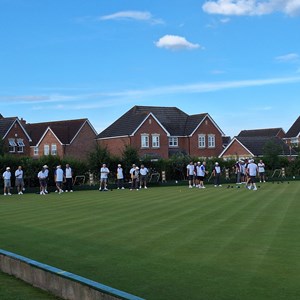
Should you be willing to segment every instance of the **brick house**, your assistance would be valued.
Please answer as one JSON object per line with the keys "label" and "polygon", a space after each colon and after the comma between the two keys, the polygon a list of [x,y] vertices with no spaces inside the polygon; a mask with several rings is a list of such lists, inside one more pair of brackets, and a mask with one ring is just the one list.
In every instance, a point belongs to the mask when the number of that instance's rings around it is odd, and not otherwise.
{"label": "brick house", "polygon": [[299,147],[300,143],[300,115],[287,132],[285,137],[284,139],[288,145],[289,145],[292,147]]}
{"label": "brick house", "polygon": [[117,156],[121,156],[125,146],[129,145],[138,149],[139,156],[149,156],[161,158],[167,158],[171,155],[178,152],[197,157],[215,157],[219,155],[222,150],[224,133],[214,121],[208,113],[189,115],[175,107],[134,106],[107,128],[100,133],[97,137],[97,142],[102,146],[106,147],[110,153]]}
{"label": "brick house", "polygon": [[49,122],[25,124],[25,127],[32,140],[30,150],[30,156],[37,158],[44,155],[57,155],[61,158],[68,156],[83,159],[89,152],[93,150],[96,144],[95,140],[97,133],[91,124],[87,119],[77,119],[75,120],[69,120]]}
{"label": "brick house", "polygon": [[23,155],[30,156],[30,144],[32,141],[26,130],[23,125],[23,120],[20,120],[16,117],[3,117],[0,113],[0,137],[2,141],[2,145],[4,149],[4,152],[7,152],[13,155]]}
{"label": "brick house", "polygon": [[296,152],[291,149],[282,139],[276,136],[235,136],[228,145],[218,157],[226,160],[231,159],[237,160],[240,159],[259,157],[262,157],[264,154],[264,147],[268,142],[272,142],[280,146],[282,150],[282,156],[286,156],[290,158],[297,156]]}

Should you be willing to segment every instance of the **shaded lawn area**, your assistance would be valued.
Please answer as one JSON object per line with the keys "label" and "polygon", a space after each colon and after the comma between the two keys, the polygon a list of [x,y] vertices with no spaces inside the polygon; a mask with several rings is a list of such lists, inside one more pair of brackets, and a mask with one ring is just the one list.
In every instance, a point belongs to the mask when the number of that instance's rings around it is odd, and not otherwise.
{"label": "shaded lawn area", "polygon": [[41,290],[33,287],[18,279],[12,276],[0,272],[0,299],[5,300],[55,300],[60,299]]}
{"label": "shaded lawn area", "polygon": [[205,190],[189,189],[185,186],[159,187],[139,191],[117,190],[107,192],[87,191],[60,194],[52,193],[46,196],[31,194],[21,196],[17,195],[9,197],[0,196],[0,248],[7,250],[88,278],[147,299],[163,300],[168,299],[250,299],[300,299],[300,241],[299,237],[300,219],[299,182],[262,184],[258,191],[250,191],[243,188],[229,187],[215,188],[209,185]]}

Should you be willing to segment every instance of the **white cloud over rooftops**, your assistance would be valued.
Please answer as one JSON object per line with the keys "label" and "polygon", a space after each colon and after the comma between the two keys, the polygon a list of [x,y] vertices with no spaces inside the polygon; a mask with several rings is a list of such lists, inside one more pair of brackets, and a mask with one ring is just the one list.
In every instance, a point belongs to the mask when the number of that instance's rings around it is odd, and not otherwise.
{"label": "white cloud over rooftops", "polygon": [[154,18],[152,14],[150,12],[146,11],[121,11],[109,15],[105,15],[100,17],[99,20],[105,21],[108,20],[129,20],[142,21],[149,22],[152,24],[163,24],[164,22],[163,20]]}
{"label": "white cloud over rooftops", "polygon": [[202,8],[206,13],[213,14],[228,15],[226,16],[233,15],[239,16],[248,15],[252,16],[259,15],[265,15],[270,14],[276,12],[281,12],[287,15],[291,16],[295,15],[300,14],[300,0],[214,0],[216,1],[209,0],[203,4]]}
{"label": "white cloud over rooftops", "polygon": [[195,44],[188,41],[187,41],[185,37],[178,36],[174,35],[166,35],[162,37],[154,44],[159,48],[164,48],[170,50],[190,50],[200,48],[202,47],[198,44]]}
{"label": "white cloud over rooftops", "polygon": [[288,54],[280,56],[277,56],[275,59],[280,62],[299,62],[300,58],[299,54],[295,53],[290,53]]}

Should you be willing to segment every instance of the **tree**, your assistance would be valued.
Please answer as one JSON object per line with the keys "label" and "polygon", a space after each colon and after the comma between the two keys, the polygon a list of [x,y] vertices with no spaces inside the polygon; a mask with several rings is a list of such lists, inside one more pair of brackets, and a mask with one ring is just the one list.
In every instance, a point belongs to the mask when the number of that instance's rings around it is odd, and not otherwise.
{"label": "tree", "polygon": [[275,169],[281,167],[280,165],[280,161],[279,156],[280,155],[283,153],[283,149],[282,146],[279,145],[273,141],[269,141],[267,142],[266,142],[263,148],[263,152],[264,158],[266,162],[269,166],[270,168]]}

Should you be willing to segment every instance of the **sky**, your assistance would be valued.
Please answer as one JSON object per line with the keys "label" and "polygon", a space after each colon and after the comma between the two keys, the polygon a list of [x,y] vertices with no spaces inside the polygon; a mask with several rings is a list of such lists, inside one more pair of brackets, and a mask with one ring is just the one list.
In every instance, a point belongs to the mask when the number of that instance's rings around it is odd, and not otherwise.
{"label": "sky", "polygon": [[31,123],[60,120],[88,118],[98,134],[135,105],[156,106],[175,106],[189,114],[208,113],[227,136],[236,136],[241,130],[280,127],[287,131],[300,114],[300,0],[159,0],[0,0],[0,113],[5,117],[17,116]]}

